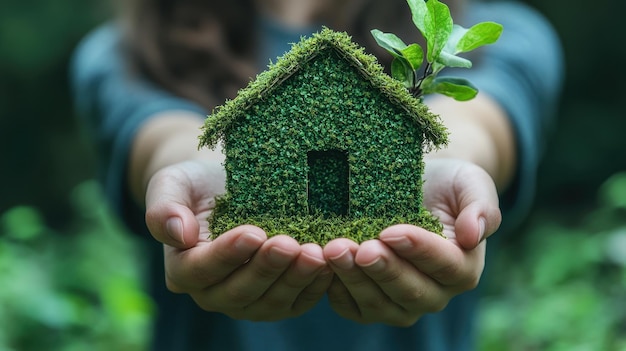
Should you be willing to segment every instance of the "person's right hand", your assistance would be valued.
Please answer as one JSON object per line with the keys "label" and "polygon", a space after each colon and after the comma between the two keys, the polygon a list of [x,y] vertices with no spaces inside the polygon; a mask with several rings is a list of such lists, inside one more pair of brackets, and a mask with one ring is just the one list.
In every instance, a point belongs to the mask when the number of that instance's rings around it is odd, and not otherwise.
{"label": "person's right hand", "polygon": [[297,316],[312,308],[325,293],[332,280],[332,272],[328,267],[321,247],[315,244],[300,245],[291,237],[280,235],[268,239],[264,231],[257,227],[249,225],[239,226],[211,240],[207,225],[207,218],[214,203],[214,197],[224,190],[224,172],[219,163],[188,161],[161,169],[151,178],[146,191],[146,223],[153,237],[164,244],[165,276],[167,288],[175,293],[188,293],[200,307],[208,311],[220,312],[236,319],[259,320],[277,320]]}

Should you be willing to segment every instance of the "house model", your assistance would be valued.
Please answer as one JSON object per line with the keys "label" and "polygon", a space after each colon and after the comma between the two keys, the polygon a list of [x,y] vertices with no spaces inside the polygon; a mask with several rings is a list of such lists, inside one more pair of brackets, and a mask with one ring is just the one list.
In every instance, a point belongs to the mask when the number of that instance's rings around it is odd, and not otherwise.
{"label": "house model", "polygon": [[373,56],[365,53],[347,34],[325,29],[293,46],[291,50],[272,64],[234,98],[215,110],[206,120],[199,146],[214,147],[221,141],[225,155],[226,193],[217,199],[210,221],[210,228],[215,236],[240,224],[256,224],[269,234],[289,234],[301,242],[316,242],[322,244],[336,237],[347,237],[359,242],[376,237],[381,230],[390,225],[404,223],[419,225],[435,232],[442,232],[438,220],[422,207],[422,193],[423,153],[447,143],[447,132],[437,116],[429,112],[426,106],[410,95],[403,85],[386,74]]}

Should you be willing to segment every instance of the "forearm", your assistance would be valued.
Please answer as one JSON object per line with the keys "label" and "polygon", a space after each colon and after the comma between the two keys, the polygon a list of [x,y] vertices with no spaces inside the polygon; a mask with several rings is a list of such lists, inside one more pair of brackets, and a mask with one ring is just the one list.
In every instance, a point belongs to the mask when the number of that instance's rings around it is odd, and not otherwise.
{"label": "forearm", "polygon": [[457,158],[469,161],[485,169],[495,182],[499,192],[503,191],[513,178],[516,162],[515,136],[505,111],[493,100],[484,94],[479,94],[475,99],[465,102],[459,102],[443,96],[437,96],[428,100],[428,105],[434,113],[439,114],[450,133],[450,141],[448,147],[429,153],[426,158]]}
{"label": "forearm", "polygon": [[154,173],[163,168],[186,160],[199,159],[222,161],[223,155],[218,147],[216,150],[198,149],[198,137],[202,123],[202,117],[192,112],[184,111],[166,111],[151,118],[141,127],[133,141],[130,156],[130,162],[128,170],[128,181],[133,197],[138,204],[143,204],[147,184]]}

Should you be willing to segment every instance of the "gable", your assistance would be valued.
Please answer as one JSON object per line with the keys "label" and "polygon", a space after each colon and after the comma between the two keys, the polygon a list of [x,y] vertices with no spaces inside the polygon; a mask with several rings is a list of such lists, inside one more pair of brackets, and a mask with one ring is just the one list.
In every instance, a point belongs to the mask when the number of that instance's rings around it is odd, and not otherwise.
{"label": "gable", "polygon": [[[241,90],[236,98],[217,108],[214,112],[205,122],[200,140],[200,146],[214,147],[218,141],[226,136],[226,131],[243,116],[245,112],[276,92],[287,80],[304,66],[307,62],[312,61],[325,50],[332,49],[340,59],[359,72],[363,81],[380,91],[389,101],[404,110],[407,117],[414,123],[420,126],[423,136],[423,147],[427,149],[436,148],[447,143],[447,134],[438,117],[429,112],[427,107],[411,96],[401,83],[384,74],[383,69],[372,55],[364,54],[363,49],[352,43],[348,34],[335,32],[329,29],[325,29],[308,39],[304,39],[299,43],[294,45],[292,49],[253,81],[246,88]],[[329,67],[329,74],[341,74],[341,70],[336,67]]]}

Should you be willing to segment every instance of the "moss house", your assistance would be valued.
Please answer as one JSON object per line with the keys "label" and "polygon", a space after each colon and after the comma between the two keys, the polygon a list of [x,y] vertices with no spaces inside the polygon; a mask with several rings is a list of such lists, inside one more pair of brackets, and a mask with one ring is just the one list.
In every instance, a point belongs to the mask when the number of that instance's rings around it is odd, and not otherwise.
{"label": "moss house", "polygon": [[303,242],[317,242],[322,244],[335,237],[348,237],[360,242],[374,237],[387,226],[398,223],[412,223],[440,232],[438,221],[422,208],[422,193],[423,153],[446,143],[447,133],[436,117],[398,82],[385,73],[374,57],[355,44],[347,34],[325,29],[308,39],[304,39],[257,77],[232,100],[219,107],[206,120],[200,140],[200,146],[215,147],[221,139],[225,156],[226,194],[217,199],[210,225],[215,236],[239,224],[256,224],[271,234],[288,234]]}

